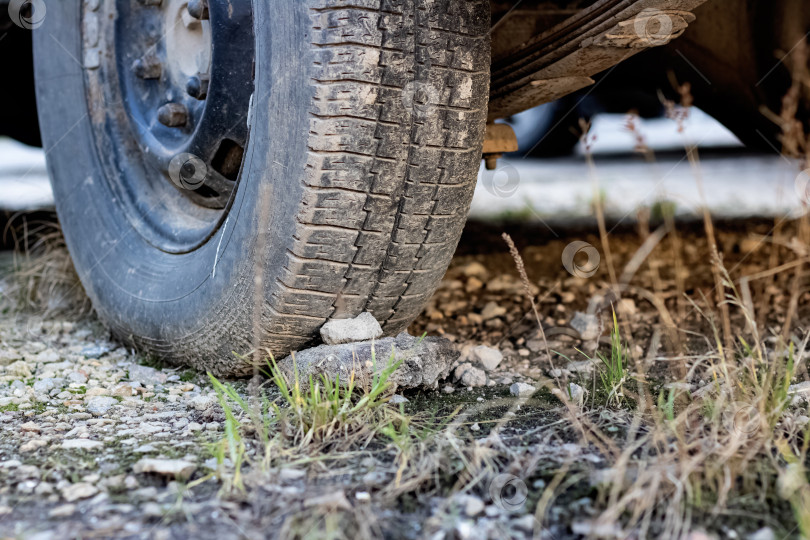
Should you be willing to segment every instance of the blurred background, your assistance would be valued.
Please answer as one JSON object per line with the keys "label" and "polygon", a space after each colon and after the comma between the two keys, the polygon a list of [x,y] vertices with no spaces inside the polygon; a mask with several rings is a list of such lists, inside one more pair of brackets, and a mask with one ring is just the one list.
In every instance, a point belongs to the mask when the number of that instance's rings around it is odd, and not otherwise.
{"label": "blurred background", "polygon": [[[643,117],[580,105],[563,100],[522,113],[511,119],[522,151],[504,157],[493,172],[481,168],[471,213],[474,218],[547,221],[558,225],[593,220],[593,202],[601,196],[609,222],[634,221],[640,211],[653,211],[665,204],[682,220],[696,217],[706,203],[714,216],[729,218],[790,216],[803,210],[796,184],[801,169],[799,161],[782,157],[776,148],[771,151],[747,148],[724,126],[697,108],[689,109],[687,117],[679,122],[653,106],[642,112]],[[591,123],[586,147],[581,138],[580,119],[588,119]],[[696,146],[696,163],[690,162],[685,148]]]}
{"label": "blurred background", "polygon": [[[716,121],[698,109],[692,108],[681,126],[654,103],[635,116],[611,111],[621,105],[594,98],[575,96],[524,112],[510,119],[520,143],[521,151],[502,157],[495,171],[481,169],[471,211],[472,219],[538,221],[561,226],[593,220],[593,203],[598,195],[603,198],[607,218],[614,222],[633,222],[640,210],[652,210],[666,203],[681,220],[695,217],[702,204],[697,179],[702,181],[706,203],[715,216],[741,218],[751,216],[767,217],[791,214],[801,210],[801,202],[794,184],[801,169],[798,162],[780,156],[775,149],[771,152],[746,149],[734,135]],[[52,209],[53,203],[43,151],[8,138],[0,138],[0,206],[7,214],[24,210]],[[581,140],[580,118],[591,122],[587,150]],[[698,147],[699,163],[697,169],[691,163],[684,148],[694,144]]]}

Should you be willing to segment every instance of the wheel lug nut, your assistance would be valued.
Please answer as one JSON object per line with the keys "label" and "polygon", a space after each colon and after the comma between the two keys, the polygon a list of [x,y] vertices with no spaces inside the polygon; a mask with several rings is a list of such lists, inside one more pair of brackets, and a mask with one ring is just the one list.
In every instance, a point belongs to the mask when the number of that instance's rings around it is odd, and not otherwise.
{"label": "wheel lug nut", "polygon": [[207,0],[189,0],[187,5],[187,9],[190,15],[194,18],[200,20],[207,20],[209,17],[209,13],[208,9]]}
{"label": "wheel lug nut", "polygon": [[158,121],[162,124],[168,127],[180,127],[186,125],[188,117],[187,109],[184,105],[177,103],[167,103],[158,109]]}
{"label": "wheel lug nut", "polygon": [[186,89],[189,96],[199,100],[204,100],[207,96],[209,84],[209,77],[203,74],[199,74],[189,78],[187,82]]}
{"label": "wheel lug nut", "polygon": [[148,55],[134,61],[132,65],[132,70],[136,76],[142,79],[160,79],[162,71],[162,66],[158,58],[152,55]]}

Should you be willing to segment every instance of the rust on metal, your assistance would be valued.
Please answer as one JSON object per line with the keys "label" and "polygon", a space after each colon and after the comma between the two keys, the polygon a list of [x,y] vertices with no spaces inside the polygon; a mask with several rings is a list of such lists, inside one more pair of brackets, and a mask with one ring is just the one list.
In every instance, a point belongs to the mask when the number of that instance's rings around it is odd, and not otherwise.
{"label": "rust on metal", "polygon": [[569,17],[564,21],[534,37],[510,52],[493,60],[488,121],[504,118],[539,105],[553,101],[593,83],[591,77],[647,48],[663,45],[680,36],[695,18],[691,12],[707,0],[601,0]]}
{"label": "rust on metal", "polygon": [[505,153],[514,152],[518,150],[518,142],[516,136],[512,127],[506,124],[496,123],[491,123],[486,126],[486,131],[483,149],[483,156],[487,170],[494,170],[497,164],[497,160]]}

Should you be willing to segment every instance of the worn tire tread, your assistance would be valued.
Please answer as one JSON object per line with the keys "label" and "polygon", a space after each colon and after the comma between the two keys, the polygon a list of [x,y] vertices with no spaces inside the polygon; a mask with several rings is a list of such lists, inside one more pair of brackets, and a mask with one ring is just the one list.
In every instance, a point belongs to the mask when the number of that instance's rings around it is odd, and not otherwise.
{"label": "worn tire tread", "polygon": [[[400,331],[416,317],[437,286],[453,254],[465,222],[477,172],[486,117],[489,73],[489,22],[485,2],[460,2],[456,0],[343,1],[322,0],[309,2],[313,29],[312,52],[316,59],[312,78],[315,95],[310,112],[309,158],[304,182],[305,194],[297,219],[295,241],[284,264],[284,275],[269,300],[270,308],[286,321],[270,331],[268,347],[277,351],[296,348],[301,336],[312,336],[328,318],[353,316],[368,309],[390,334]],[[412,106],[412,90],[426,90],[433,104]]]}

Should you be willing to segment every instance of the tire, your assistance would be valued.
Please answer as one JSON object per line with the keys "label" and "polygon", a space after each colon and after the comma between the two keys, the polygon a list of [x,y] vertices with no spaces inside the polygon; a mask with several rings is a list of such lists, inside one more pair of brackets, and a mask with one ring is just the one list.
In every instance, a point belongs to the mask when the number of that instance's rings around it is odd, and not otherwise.
{"label": "tire", "polygon": [[313,343],[322,324],[331,318],[348,318],[370,310],[389,335],[404,330],[432,295],[451,260],[466,218],[481,157],[487,107],[489,77],[489,6],[487,0],[280,0],[254,3],[255,77],[248,118],[249,134],[233,194],[208,233],[201,226],[215,211],[189,202],[187,194],[145,170],[144,157],[130,135],[120,111],[128,105],[112,81],[98,87],[112,52],[106,44],[114,17],[99,16],[101,60],[84,69],[75,59],[88,59],[82,39],[82,0],[65,0],[48,4],[48,18],[34,33],[37,92],[41,128],[59,216],[74,263],[97,312],[117,338],[145,352],[227,377],[253,373],[251,361],[239,357],[260,346],[279,358]]}

